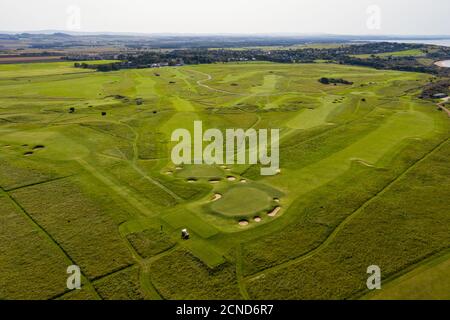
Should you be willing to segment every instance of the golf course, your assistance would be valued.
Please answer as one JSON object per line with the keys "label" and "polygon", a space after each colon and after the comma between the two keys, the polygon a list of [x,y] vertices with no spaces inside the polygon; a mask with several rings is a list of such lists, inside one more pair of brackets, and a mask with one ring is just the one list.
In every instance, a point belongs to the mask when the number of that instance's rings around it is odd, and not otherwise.
{"label": "golf course", "polygon": [[[75,68],[73,61],[0,65],[0,295],[0,299],[105,299],[257,299],[450,299],[449,269],[450,259],[450,164],[450,117],[436,108],[436,101],[418,98],[422,88],[434,76],[423,73],[394,71],[330,63],[281,64],[269,62],[237,62],[123,70],[102,72],[87,68]],[[261,164],[173,164],[171,133],[180,128],[194,134],[194,121],[202,121],[204,129],[280,129],[280,167],[275,176],[261,176]],[[371,293],[367,287],[367,267],[378,265],[382,273],[382,289]],[[69,290],[66,285],[69,265],[79,265],[82,275],[82,290]],[[344,79],[346,83],[321,83],[321,78]],[[182,229],[189,231],[190,239],[181,239]]]}

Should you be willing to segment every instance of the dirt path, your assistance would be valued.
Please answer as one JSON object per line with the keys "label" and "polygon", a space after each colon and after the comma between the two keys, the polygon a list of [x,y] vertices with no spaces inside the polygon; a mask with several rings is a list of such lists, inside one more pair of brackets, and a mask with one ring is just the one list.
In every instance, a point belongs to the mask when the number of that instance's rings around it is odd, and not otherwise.
{"label": "dirt path", "polygon": [[246,96],[246,95],[235,93],[227,91],[214,88],[203,83],[209,81],[210,81],[213,79],[211,75],[195,70],[189,70],[196,73],[207,77],[206,79],[200,80],[197,81],[197,85],[198,85],[212,91],[214,91],[227,94],[241,96]]}
{"label": "dirt path", "polygon": [[447,98],[441,99],[443,100],[442,102],[437,104],[440,109],[446,112],[449,117],[450,117],[450,110],[445,107],[445,105],[450,99],[450,97],[445,97]]}
{"label": "dirt path", "polygon": [[171,253],[176,250],[179,246],[179,244],[176,244],[172,247],[154,256],[147,258],[142,258],[128,240],[125,233],[122,228],[123,224],[119,228],[119,232],[121,236],[132,256],[137,263],[140,269],[139,276],[139,282],[143,290],[145,295],[148,299],[155,300],[163,300],[164,298],[154,285],[151,278],[150,269],[151,264],[155,262],[159,259]]}
{"label": "dirt path", "polygon": [[138,146],[139,136],[139,132],[129,124],[123,123],[125,125],[132,131],[135,137],[135,138],[132,145],[133,147],[133,158],[131,162],[130,160],[130,163],[133,169],[145,179],[158,187],[175,199],[175,200],[179,202],[183,201],[184,200],[172,191],[153,178],[148,175],[140,168],[138,164],[139,154]]}

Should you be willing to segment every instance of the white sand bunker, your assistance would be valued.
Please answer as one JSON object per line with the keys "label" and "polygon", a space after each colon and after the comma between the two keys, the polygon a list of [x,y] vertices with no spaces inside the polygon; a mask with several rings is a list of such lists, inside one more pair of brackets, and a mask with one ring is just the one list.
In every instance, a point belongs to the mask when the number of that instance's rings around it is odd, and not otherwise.
{"label": "white sand bunker", "polygon": [[182,167],[176,167],[175,169],[179,171],[183,169]]}
{"label": "white sand bunker", "polygon": [[216,184],[220,182],[220,180],[210,180],[209,183],[214,184]]}
{"label": "white sand bunker", "polygon": [[236,181],[236,177],[232,176],[228,176],[227,179],[229,181]]}
{"label": "white sand bunker", "polygon": [[249,224],[250,223],[246,220],[241,220],[240,222],[239,220],[239,225],[242,226],[248,226]]}
{"label": "white sand bunker", "polygon": [[280,199],[279,198],[275,198],[273,199],[276,203],[280,203]]}
{"label": "white sand bunker", "polygon": [[222,198],[222,195],[220,194],[215,194],[212,199],[211,201],[214,202]]}
{"label": "white sand bunker", "polygon": [[275,209],[268,213],[268,216],[273,217],[274,217],[278,214],[281,209],[281,207],[276,207]]}
{"label": "white sand bunker", "polygon": [[254,221],[258,223],[262,221],[262,218],[258,216],[256,216],[255,218],[254,216]]}
{"label": "white sand bunker", "polygon": [[188,179],[187,182],[189,183],[193,183],[197,181],[196,179]]}
{"label": "white sand bunker", "polygon": [[166,175],[172,175],[173,173],[173,171],[168,171],[167,170]]}
{"label": "white sand bunker", "polygon": [[247,183],[247,180],[245,179],[241,179],[240,182],[243,183]]}
{"label": "white sand bunker", "polygon": [[361,159],[353,158],[350,160],[355,161],[365,166],[370,167],[375,167],[375,166]]}
{"label": "white sand bunker", "polygon": [[228,167],[224,165],[219,166],[223,169],[228,169]]}

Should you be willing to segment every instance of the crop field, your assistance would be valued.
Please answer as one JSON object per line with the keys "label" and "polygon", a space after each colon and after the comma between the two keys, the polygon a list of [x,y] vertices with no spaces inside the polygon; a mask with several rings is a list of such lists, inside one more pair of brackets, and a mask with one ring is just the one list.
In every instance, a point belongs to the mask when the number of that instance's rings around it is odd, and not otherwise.
{"label": "crop field", "polygon": [[[422,87],[431,75],[322,63],[307,64],[235,63],[124,70],[104,73],[73,67],[73,62],[0,64],[0,270],[0,299],[414,299],[449,299],[448,279],[450,240],[450,121],[445,113],[437,111],[435,103],[417,98]],[[204,129],[280,129],[280,169],[275,176],[261,176],[260,165],[177,165],[171,162],[172,131],[182,128],[194,133],[194,121],[202,121]],[[372,293],[366,288],[367,268],[371,265],[381,266],[383,288]],[[66,286],[68,265],[79,265],[82,273],[82,290],[69,291]],[[354,84],[324,85],[317,80],[323,77],[348,80]],[[390,55],[422,55],[421,51],[390,53]],[[181,238],[181,229],[187,229],[191,235],[187,241]]]}
{"label": "crop field", "polygon": [[[425,56],[425,54],[422,50],[418,49],[409,49],[411,50],[407,50],[392,52],[376,54],[373,56],[381,58],[394,57],[409,57],[407,56],[418,57]],[[371,57],[373,55],[369,54],[360,54],[358,55],[354,55],[352,56],[360,58],[362,59],[366,59]]]}

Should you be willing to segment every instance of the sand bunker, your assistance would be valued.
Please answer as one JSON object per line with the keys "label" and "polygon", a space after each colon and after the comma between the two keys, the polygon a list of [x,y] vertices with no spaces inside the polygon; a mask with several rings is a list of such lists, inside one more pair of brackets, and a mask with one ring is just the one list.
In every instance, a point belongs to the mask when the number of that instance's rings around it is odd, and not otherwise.
{"label": "sand bunker", "polygon": [[355,161],[365,166],[370,167],[375,167],[375,166],[369,163],[368,163],[361,159],[353,158],[350,160]]}
{"label": "sand bunker", "polygon": [[37,145],[32,149],[35,150],[41,150],[45,148],[45,146],[41,145]]}
{"label": "sand bunker", "polygon": [[214,202],[222,198],[222,195],[220,194],[215,194],[212,199],[211,201]]}
{"label": "sand bunker", "polygon": [[280,199],[278,198],[274,198],[273,200],[278,203],[280,203]]}
{"label": "sand bunker", "polygon": [[258,223],[262,221],[261,217],[257,216],[255,218],[254,216],[254,221]]}
{"label": "sand bunker", "polygon": [[28,156],[26,157],[33,155],[33,152],[26,152],[25,151],[24,156]]}
{"label": "sand bunker", "polygon": [[189,183],[193,183],[197,181],[196,179],[188,179],[187,182]]}
{"label": "sand bunker", "polygon": [[183,169],[182,167],[176,167],[175,169],[179,171]]}
{"label": "sand bunker", "polygon": [[220,180],[215,179],[213,180],[209,180],[209,183],[214,184],[216,184],[220,182]]}
{"label": "sand bunker", "polygon": [[172,175],[173,173],[173,171],[167,171],[166,174],[168,175]]}
{"label": "sand bunker", "polygon": [[243,183],[247,183],[247,180],[245,179],[241,179],[240,182]]}
{"label": "sand bunker", "polygon": [[236,181],[236,177],[232,176],[228,176],[227,179],[229,181]]}
{"label": "sand bunker", "polygon": [[274,210],[268,213],[268,216],[273,217],[274,217],[278,214],[281,209],[281,207],[276,207]]}
{"label": "sand bunker", "polygon": [[250,223],[246,220],[241,220],[240,222],[239,220],[239,225],[242,226],[248,226],[249,224]]}

